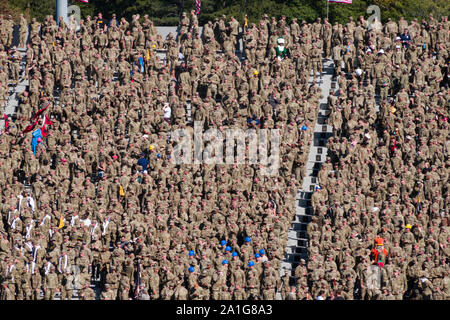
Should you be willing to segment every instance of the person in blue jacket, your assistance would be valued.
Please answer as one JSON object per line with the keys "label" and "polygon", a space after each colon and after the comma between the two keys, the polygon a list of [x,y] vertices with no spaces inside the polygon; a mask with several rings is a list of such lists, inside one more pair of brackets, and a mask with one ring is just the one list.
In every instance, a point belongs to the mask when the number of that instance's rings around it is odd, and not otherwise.
{"label": "person in blue jacket", "polygon": [[147,172],[147,168],[149,163],[149,160],[145,157],[145,153],[141,153],[140,159],[139,159],[137,164],[142,167],[142,171],[141,172],[145,173]]}
{"label": "person in blue jacket", "polygon": [[33,137],[31,143],[31,148],[35,156],[36,156],[36,152],[38,144],[43,144],[42,139],[41,133],[41,129],[40,129],[33,131]]}
{"label": "person in blue jacket", "polygon": [[400,37],[402,43],[402,47],[407,49],[409,46],[410,40],[411,42],[411,37],[408,31],[408,29],[405,29],[403,34]]}

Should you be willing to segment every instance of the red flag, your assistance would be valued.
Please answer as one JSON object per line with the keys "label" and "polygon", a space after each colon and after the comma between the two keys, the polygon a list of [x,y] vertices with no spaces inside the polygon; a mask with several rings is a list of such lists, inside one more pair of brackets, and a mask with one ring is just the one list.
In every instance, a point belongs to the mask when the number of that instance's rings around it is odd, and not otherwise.
{"label": "red flag", "polygon": [[45,125],[52,125],[53,123],[47,116],[46,114],[44,117],[44,123],[41,129],[41,133],[42,137],[46,138],[48,133],[47,129]]}
{"label": "red flag", "polygon": [[44,126],[46,124],[51,125],[54,123],[46,116],[48,115],[45,115]]}
{"label": "red flag", "polygon": [[45,125],[41,128],[41,135],[44,139],[45,138],[47,137],[47,133],[48,133],[46,128]]}
{"label": "red flag", "polygon": [[31,124],[24,129],[23,132],[24,133],[26,133],[32,131],[38,122],[40,120],[38,119],[32,124]]}
{"label": "red flag", "polygon": [[9,124],[8,120],[7,122],[7,116],[5,112],[4,116],[5,128],[6,130]]}
{"label": "red flag", "polygon": [[47,109],[50,104],[49,102],[45,107],[37,111],[35,115],[32,117],[32,121],[34,121],[37,117],[38,119],[40,115]]}

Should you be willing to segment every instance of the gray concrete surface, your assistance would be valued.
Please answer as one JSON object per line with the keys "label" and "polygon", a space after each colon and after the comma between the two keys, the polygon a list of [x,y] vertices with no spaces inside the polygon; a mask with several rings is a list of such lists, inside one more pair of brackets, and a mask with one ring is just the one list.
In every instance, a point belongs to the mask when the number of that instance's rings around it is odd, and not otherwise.
{"label": "gray concrete surface", "polygon": [[[10,80],[8,84],[9,88],[9,95],[7,99],[6,104],[4,111],[7,115],[13,115],[16,111],[17,105],[18,107],[18,102],[17,95],[24,91],[29,84],[28,79],[23,78],[26,65],[26,57],[25,59],[26,48],[18,48],[20,53],[22,57],[22,61],[20,63],[21,68],[20,73],[20,80],[17,86],[14,86]],[[14,35],[12,44],[17,46],[18,42],[18,33],[14,31],[13,35]],[[0,132],[3,132],[4,126],[4,119],[2,113],[0,123]]]}
{"label": "gray concrete surface", "polygon": [[[302,188],[298,190],[296,201],[296,214],[289,231],[287,245],[285,249],[285,257],[281,264],[280,273],[282,277],[287,269],[290,273],[291,277],[291,284],[294,284],[293,272],[301,259],[307,261],[308,257],[307,251],[308,245],[308,236],[306,230],[306,226],[311,220],[313,213],[310,199],[315,186],[319,184],[317,174],[321,164],[326,161],[327,150],[326,145],[326,141],[332,134],[332,127],[324,123],[328,117],[327,112],[327,101],[331,87],[332,77],[334,70],[334,66],[332,60],[324,60],[322,80],[317,80],[322,90],[323,97],[320,101],[320,105],[318,113],[317,121],[314,128],[314,135],[310,145],[310,149],[306,166],[306,174],[302,184]],[[278,291],[277,296],[277,300],[281,300],[281,295]],[[309,82],[312,83],[312,78]]]}

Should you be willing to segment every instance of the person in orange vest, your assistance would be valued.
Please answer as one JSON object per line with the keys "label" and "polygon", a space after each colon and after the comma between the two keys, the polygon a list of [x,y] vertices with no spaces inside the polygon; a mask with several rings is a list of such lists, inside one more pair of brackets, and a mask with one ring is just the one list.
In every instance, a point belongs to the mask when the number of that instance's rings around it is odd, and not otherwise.
{"label": "person in orange vest", "polygon": [[374,264],[379,265],[377,266],[383,267],[388,253],[384,247],[384,239],[382,238],[377,237],[376,239],[375,237],[375,247],[373,248],[371,253],[374,259]]}

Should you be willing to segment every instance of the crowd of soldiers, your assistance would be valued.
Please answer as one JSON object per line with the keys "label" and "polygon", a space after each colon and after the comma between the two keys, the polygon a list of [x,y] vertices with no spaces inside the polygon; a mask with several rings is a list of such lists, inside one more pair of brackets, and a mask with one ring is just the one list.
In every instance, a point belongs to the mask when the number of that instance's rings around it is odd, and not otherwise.
{"label": "crowd of soldiers", "polygon": [[[300,284],[297,288],[300,295],[312,288],[312,296],[341,294],[344,299],[425,299],[446,300],[450,298],[449,257],[450,223],[448,210],[449,146],[448,142],[449,80],[449,24],[446,18],[438,22],[431,15],[427,21],[409,23],[402,19],[397,22],[389,21],[382,27],[361,35],[362,24],[355,25],[351,21],[345,25],[343,42],[347,47],[343,57],[335,53],[336,45],[332,43],[333,58],[336,65],[338,89],[331,91],[327,103],[330,110],[329,123],[333,128],[333,135],[327,143],[328,156],[318,175],[319,185],[312,196],[314,215],[307,229],[309,240],[309,260],[307,265],[301,263],[295,272]],[[378,286],[371,286],[368,270],[373,263],[379,267]],[[376,261],[371,253],[378,244],[384,247]],[[345,60],[345,54],[352,56],[350,65]],[[382,239],[382,243],[375,244],[373,239]]]}
{"label": "crowd of soldiers", "polygon": [[[331,298],[344,295],[346,299],[388,297],[402,298],[406,287],[421,291],[426,276],[432,284],[433,298],[438,298],[434,287],[441,288],[441,298],[448,294],[448,257],[446,225],[446,164],[445,136],[448,89],[435,81],[442,80],[448,57],[448,20],[410,23],[389,21],[383,29],[371,27],[361,16],[357,24],[351,20],[345,26],[318,19],[312,24],[263,16],[259,24],[242,25],[243,58],[235,54],[240,41],[239,21],[224,16],[204,25],[200,33],[196,14],[183,14],[176,36],[171,33],[163,40],[148,16],[105,20],[101,14],[81,20],[79,27],[48,16],[42,23],[20,17],[19,48],[12,45],[14,23],[10,17],[0,17],[0,101],[3,113],[10,89],[24,79],[30,80],[27,89],[19,95],[19,105],[13,117],[7,117],[0,139],[1,218],[0,223],[0,290],[2,299],[103,299],[274,299],[279,290],[283,299]],[[314,80],[323,73],[322,58],[333,58],[340,91],[330,96],[329,105],[336,135],[329,143],[330,159],[318,174],[322,190],[313,194],[314,219],[308,226],[310,258],[295,269],[296,285],[291,287],[288,274],[279,276],[289,228],[295,213],[295,196],[302,183],[320,100],[324,94]],[[260,164],[175,164],[170,157],[176,145],[170,133],[180,128],[191,132],[195,121],[205,129],[280,129],[280,166],[278,176],[263,175]],[[371,262],[367,251],[377,235],[384,236],[390,253],[382,272],[386,282],[381,293],[364,290],[362,270]],[[43,119],[48,134],[32,149],[34,121]],[[417,243],[397,229],[404,221],[414,226],[411,234],[424,234]],[[410,29],[410,40],[404,40],[397,55],[397,35],[405,39],[404,29]],[[398,292],[395,278],[413,281]],[[413,201],[420,195],[420,212],[415,214]],[[412,273],[425,265],[433,274]],[[380,112],[376,112],[375,92],[381,96]],[[386,76],[392,80],[383,90]],[[425,178],[421,188],[415,184]],[[429,78],[432,69],[437,78]],[[20,61],[27,63],[21,71]],[[19,49],[25,47],[24,58]]]}

